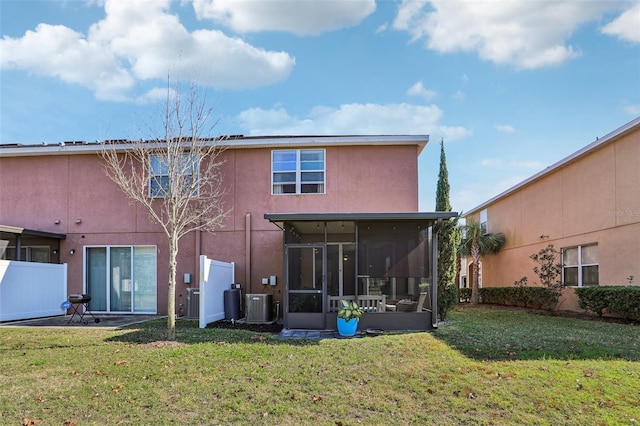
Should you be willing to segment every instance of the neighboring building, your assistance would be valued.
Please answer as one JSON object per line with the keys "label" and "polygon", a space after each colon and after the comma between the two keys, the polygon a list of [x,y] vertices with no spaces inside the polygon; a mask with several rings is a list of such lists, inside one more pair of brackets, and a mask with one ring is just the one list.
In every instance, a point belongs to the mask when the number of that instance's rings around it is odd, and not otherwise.
{"label": "neighboring building", "polygon": [[637,118],[468,212],[463,216],[472,217],[484,223],[488,232],[503,232],[506,237],[506,244],[497,255],[484,256],[481,262],[481,276],[484,287],[509,286],[524,276],[529,277],[529,285],[535,285],[538,279],[532,272],[533,262],[529,256],[550,244],[562,252],[563,273],[562,280],[568,288],[564,290],[558,309],[578,310],[577,300],[572,288],[593,285],[640,285],[640,118]]}
{"label": "neighboring building", "polygon": [[[455,213],[418,213],[418,157],[429,139],[425,136],[294,136],[290,137],[234,137],[227,142],[222,169],[227,193],[224,206],[230,211],[223,227],[214,233],[192,232],[181,240],[178,262],[177,314],[185,315],[187,289],[198,285],[199,256],[235,263],[236,279],[246,293],[270,293],[283,304],[285,327],[334,328],[334,302],[340,295],[372,300],[381,315],[369,315],[363,327],[425,329],[437,320],[416,305],[421,293],[432,292],[434,280],[434,251],[431,227],[438,219],[453,217]],[[106,175],[99,155],[101,145],[77,142],[54,145],[0,145],[0,258],[68,263],[68,293],[90,293],[92,312],[166,314],[168,270],[166,237],[140,205],[130,202]],[[429,297],[425,308],[435,307],[435,298]],[[413,310],[412,314],[400,312],[403,306]]]}

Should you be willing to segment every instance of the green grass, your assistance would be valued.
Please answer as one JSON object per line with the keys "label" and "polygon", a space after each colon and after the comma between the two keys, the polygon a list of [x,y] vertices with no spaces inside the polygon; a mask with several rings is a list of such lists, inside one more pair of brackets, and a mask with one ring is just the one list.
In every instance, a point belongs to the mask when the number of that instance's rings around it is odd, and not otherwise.
{"label": "green grass", "polygon": [[280,341],[269,335],[218,329],[197,329],[194,322],[178,321],[178,342],[163,342],[164,321],[153,321],[124,330],[88,329],[0,328],[0,425],[19,425],[26,421],[40,421],[39,425],[198,424],[349,425],[353,424],[522,425],[623,425],[640,423],[640,326],[636,326],[479,308],[453,310],[448,324],[431,333],[400,333],[360,339],[310,341]]}

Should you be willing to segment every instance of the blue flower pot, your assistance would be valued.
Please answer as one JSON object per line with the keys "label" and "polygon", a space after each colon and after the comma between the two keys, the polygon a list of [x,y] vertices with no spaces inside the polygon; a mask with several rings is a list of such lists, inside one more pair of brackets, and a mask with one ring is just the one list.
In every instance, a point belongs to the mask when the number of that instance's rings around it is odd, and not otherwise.
{"label": "blue flower pot", "polygon": [[337,326],[339,334],[346,337],[354,336],[356,333],[358,325],[358,318],[352,318],[347,321],[343,318],[337,318]]}

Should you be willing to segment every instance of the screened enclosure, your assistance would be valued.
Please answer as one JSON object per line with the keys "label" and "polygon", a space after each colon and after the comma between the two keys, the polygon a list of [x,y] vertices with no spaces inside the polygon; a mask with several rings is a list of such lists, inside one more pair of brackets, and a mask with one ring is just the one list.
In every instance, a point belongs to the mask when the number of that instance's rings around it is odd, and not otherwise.
{"label": "screened enclosure", "polygon": [[341,300],[354,300],[368,313],[361,319],[362,323],[385,329],[425,329],[430,327],[435,307],[434,291],[436,280],[435,274],[436,248],[434,244],[433,226],[439,219],[455,217],[456,213],[401,213],[397,214],[330,214],[308,215],[264,215],[284,231],[284,254],[285,288],[284,302],[285,326],[292,328],[332,328]]}

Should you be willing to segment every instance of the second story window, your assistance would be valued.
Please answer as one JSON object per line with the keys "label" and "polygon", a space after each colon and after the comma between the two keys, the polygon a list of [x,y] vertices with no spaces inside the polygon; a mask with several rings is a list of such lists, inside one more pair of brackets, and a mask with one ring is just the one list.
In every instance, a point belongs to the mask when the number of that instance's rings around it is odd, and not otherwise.
{"label": "second story window", "polygon": [[486,234],[488,232],[487,227],[487,210],[485,209],[481,211],[480,212],[480,224],[482,231],[483,234]]}
{"label": "second story window", "polygon": [[184,153],[171,165],[166,156],[162,155],[154,154],[150,156],[150,166],[149,197],[154,198],[166,198],[174,194],[180,193],[185,194],[191,193],[195,196],[198,195],[198,160],[188,153]]}
{"label": "second story window", "polygon": [[300,149],[298,150],[276,150],[272,151],[272,191],[273,195],[282,194],[325,194],[325,149]]}

